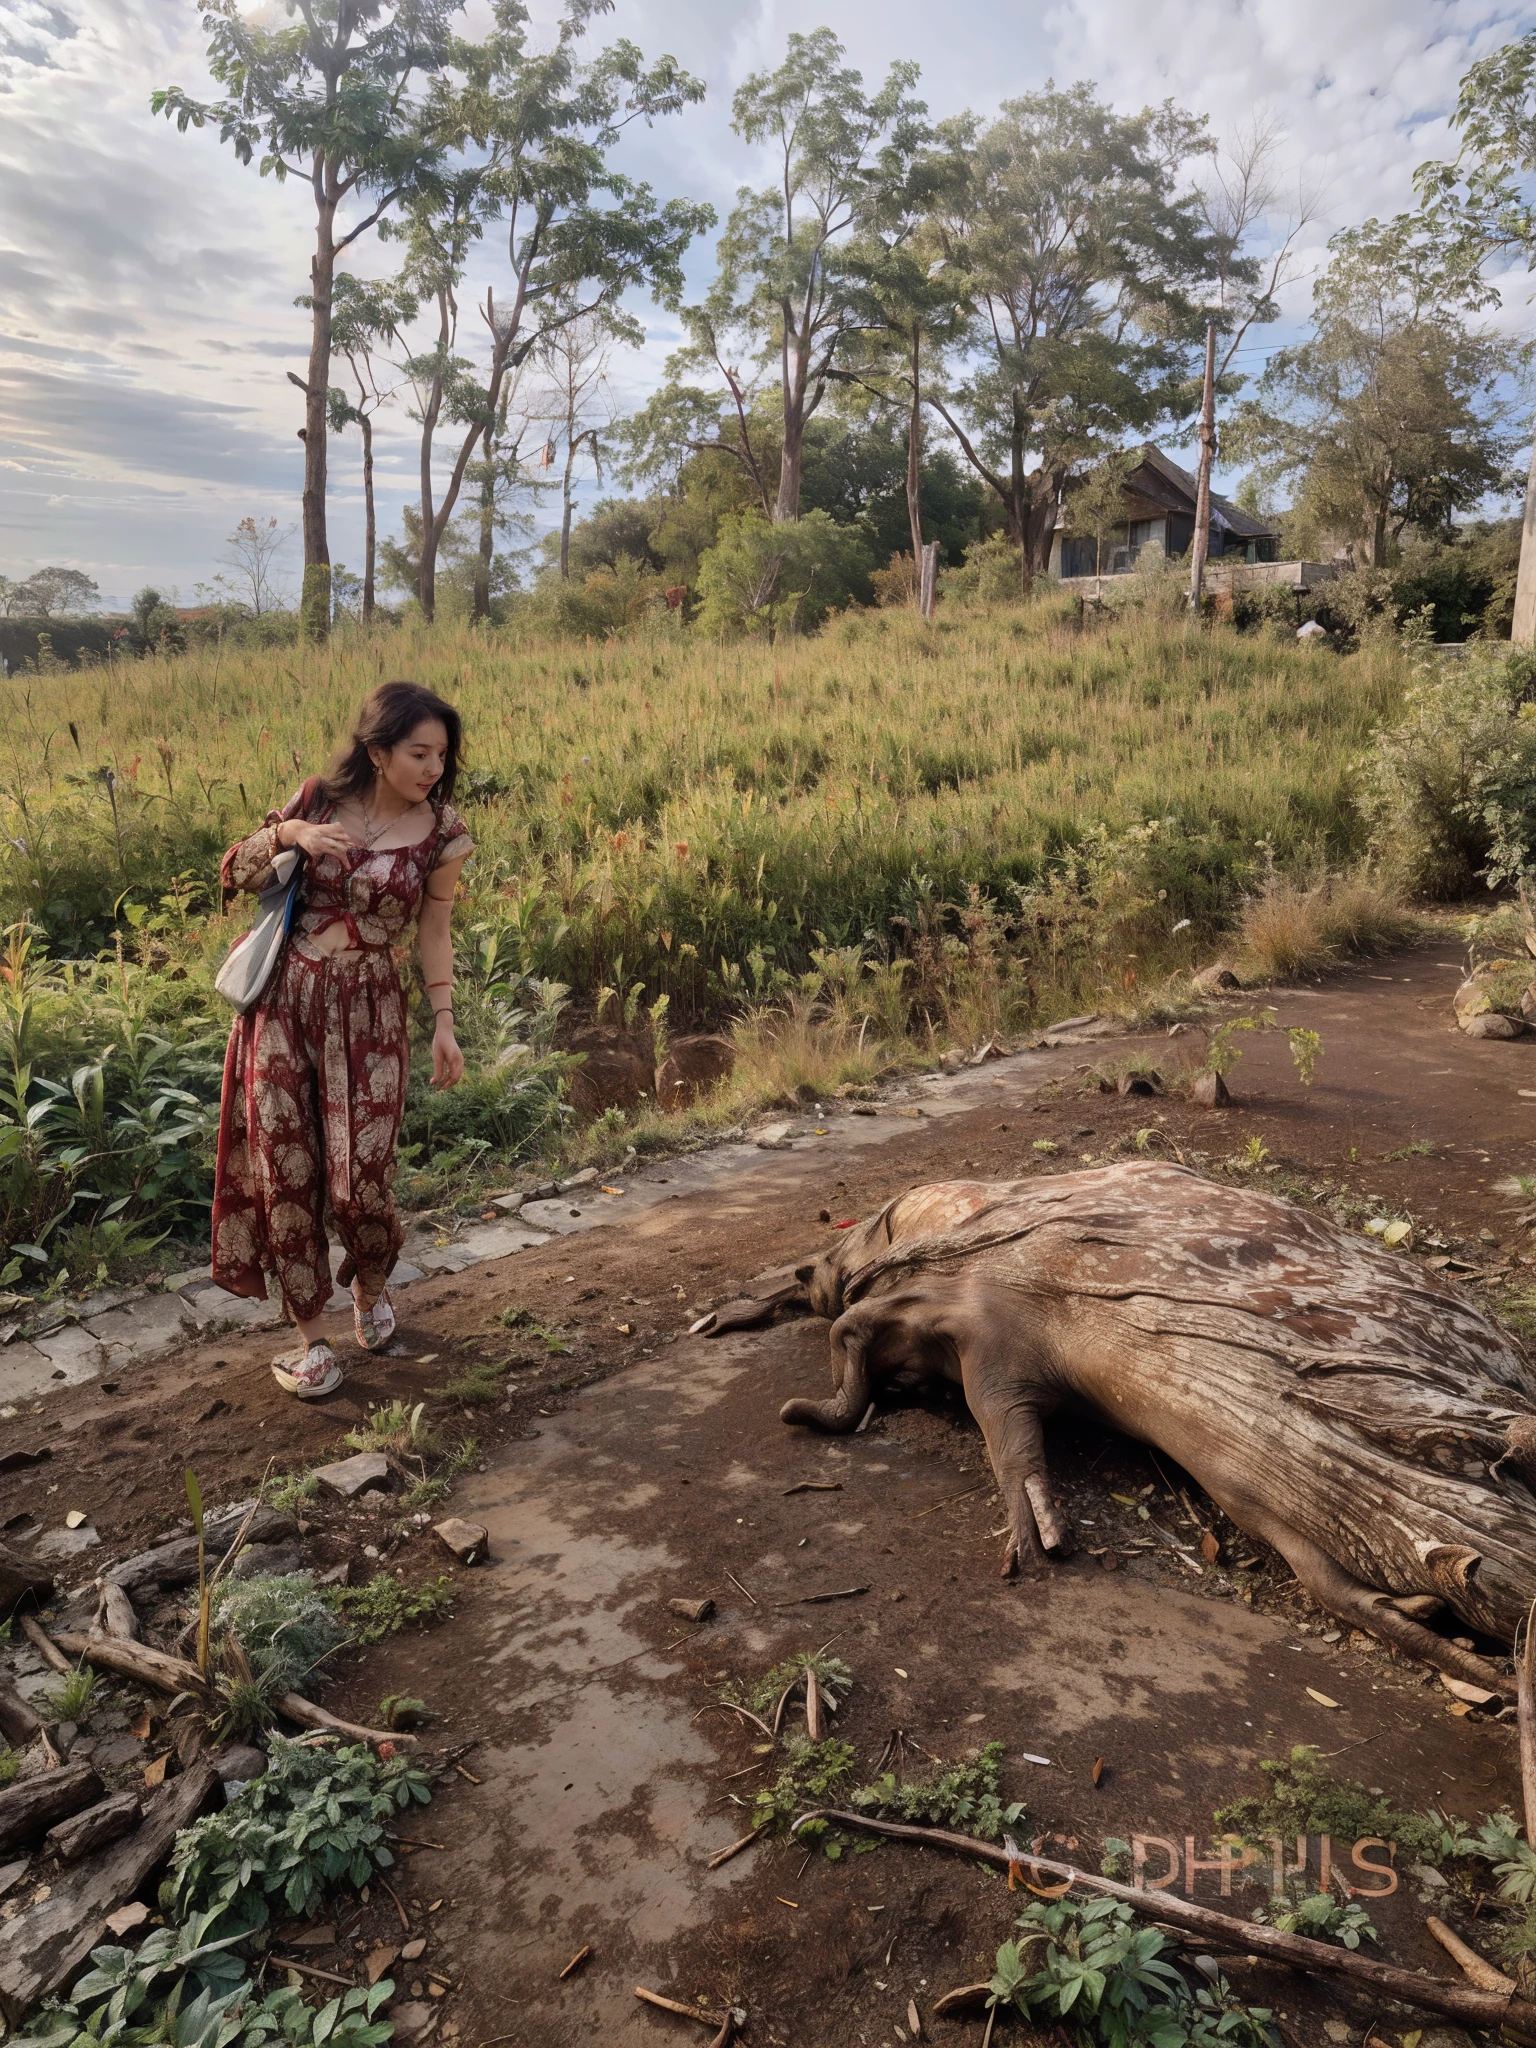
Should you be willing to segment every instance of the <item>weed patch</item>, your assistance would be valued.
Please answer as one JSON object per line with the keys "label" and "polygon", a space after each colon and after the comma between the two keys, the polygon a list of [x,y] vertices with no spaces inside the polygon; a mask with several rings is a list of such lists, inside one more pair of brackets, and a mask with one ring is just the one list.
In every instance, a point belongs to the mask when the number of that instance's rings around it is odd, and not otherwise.
{"label": "weed patch", "polygon": [[447,1617],[452,1611],[453,1585],[447,1574],[410,1588],[387,1573],[379,1573],[361,1588],[337,1588],[336,1601],[354,1641],[361,1645],[371,1645],[409,1625],[426,1626]]}

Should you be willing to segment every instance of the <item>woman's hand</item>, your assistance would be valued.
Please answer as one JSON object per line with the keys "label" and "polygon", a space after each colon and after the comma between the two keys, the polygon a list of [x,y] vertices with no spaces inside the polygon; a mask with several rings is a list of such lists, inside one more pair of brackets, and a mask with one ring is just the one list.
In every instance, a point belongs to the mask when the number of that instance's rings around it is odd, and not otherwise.
{"label": "woman's hand", "polygon": [[451,1014],[445,1011],[438,1017],[432,1044],[433,1064],[432,1087],[440,1089],[452,1088],[463,1078],[464,1058],[456,1040]]}
{"label": "woman's hand", "polygon": [[277,829],[278,844],[283,847],[297,846],[313,858],[325,855],[346,856],[359,842],[342,826],[335,823],[314,824],[296,820],[286,820]]}

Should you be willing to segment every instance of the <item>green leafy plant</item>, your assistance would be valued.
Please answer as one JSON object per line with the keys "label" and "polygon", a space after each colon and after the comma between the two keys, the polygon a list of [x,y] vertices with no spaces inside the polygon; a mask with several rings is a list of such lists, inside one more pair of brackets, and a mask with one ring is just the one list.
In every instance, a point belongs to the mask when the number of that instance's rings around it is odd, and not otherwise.
{"label": "green leafy plant", "polygon": [[385,1830],[399,1809],[430,1800],[429,1780],[407,1758],[378,1759],[365,1745],[315,1746],[275,1738],[270,1749],[268,1769],[223,1810],[199,1820],[178,1836],[161,1904],[168,1912],[185,1915],[238,1906],[249,1927],[263,1925],[275,1909],[305,1919],[316,1911],[330,1888],[344,1882],[357,1889],[378,1869],[393,1864]]}
{"label": "green leafy plant", "polygon": [[1228,1019],[1213,1032],[1200,1071],[1208,1071],[1224,1077],[1233,1070],[1242,1056],[1242,1049],[1237,1042],[1238,1033],[1284,1029],[1298,1075],[1304,1085],[1310,1085],[1323,1047],[1320,1033],[1301,1026],[1281,1027],[1273,1011],[1267,1010],[1252,1016]]}
{"label": "green leafy plant", "polygon": [[97,1674],[82,1665],[64,1676],[58,1686],[49,1690],[44,1697],[51,1718],[62,1721],[80,1721],[87,1717],[98,1683]]}
{"label": "green leafy plant", "polygon": [[0,1745],[0,1786],[14,1782],[19,1773],[21,1762],[21,1754],[11,1747]]}
{"label": "green leafy plant", "polygon": [[991,1842],[1001,1838],[1004,1828],[1014,1826],[1026,1811],[1023,1802],[1004,1803],[999,1785],[1005,1746],[996,1740],[984,1746],[972,1759],[940,1765],[925,1779],[900,1783],[889,1771],[853,1792],[850,1804],[860,1811],[915,1823],[958,1830]]}
{"label": "green leafy plant", "polygon": [[303,1505],[314,1500],[318,1494],[320,1484],[312,1472],[300,1470],[274,1476],[263,1487],[263,1499],[281,1513],[293,1514]]}
{"label": "green leafy plant", "polygon": [[[758,1790],[752,1813],[753,1825],[784,1834],[793,1820],[808,1808],[837,1803],[847,1795],[853,1783],[854,1751],[850,1744],[837,1738],[824,1738],[814,1744],[796,1730],[784,1744],[784,1761],[773,1783]],[[847,1835],[820,1820],[802,1825],[796,1837],[808,1843],[818,1841],[828,1859],[837,1860],[847,1845]]]}
{"label": "green leafy plant", "polygon": [[392,1452],[397,1455],[434,1455],[440,1448],[435,1433],[424,1420],[426,1404],[423,1400],[408,1408],[399,1398],[383,1405],[369,1408],[364,1425],[347,1433],[345,1443],[353,1450],[364,1452]]}
{"label": "green leafy plant", "polygon": [[1285,1761],[1265,1760],[1258,1767],[1269,1783],[1263,1798],[1242,1798],[1215,1810],[1214,1825],[1258,1846],[1275,1836],[1294,1841],[1298,1836],[1327,1834],[1342,1843],[1370,1836],[1396,1843],[1404,1861],[1438,1864],[1450,1856],[1468,1853],[1466,1845],[1435,1816],[1409,1814],[1358,1782],[1336,1778],[1315,1746],[1297,1745]]}
{"label": "green leafy plant", "polygon": [[750,1686],[728,1685],[721,1696],[729,1703],[743,1705],[756,1714],[763,1715],[776,1711],[780,1700],[802,1683],[807,1673],[814,1673],[821,1692],[835,1704],[848,1694],[854,1684],[851,1669],[841,1660],[818,1652],[800,1653],[776,1665]]}
{"label": "green leafy plant", "polygon": [[1113,1899],[1030,1902],[1017,1919],[1017,1938],[999,1947],[988,2003],[1066,2024],[1078,2048],[1229,2048],[1279,2048],[1269,2009],[1240,2005],[1219,1973],[1193,1987],[1169,1959],[1170,1947],[1163,1933],[1138,1921],[1129,1907]]}
{"label": "green leafy plant", "polygon": [[1304,1882],[1292,1879],[1285,1890],[1274,1893],[1267,1904],[1254,1910],[1253,1919],[1287,1933],[1299,1933],[1314,1939],[1334,1941],[1349,1949],[1358,1949],[1362,1938],[1379,1941],[1378,1932],[1360,1903],[1340,1898],[1333,1893],[1307,1889]]}
{"label": "green leafy plant", "polygon": [[337,1600],[354,1640],[361,1645],[370,1645],[410,1624],[426,1625],[446,1617],[452,1610],[453,1582],[447,1574],[410,1588],[387,1573],[378,1573],[363,1587],[337,1589]]}

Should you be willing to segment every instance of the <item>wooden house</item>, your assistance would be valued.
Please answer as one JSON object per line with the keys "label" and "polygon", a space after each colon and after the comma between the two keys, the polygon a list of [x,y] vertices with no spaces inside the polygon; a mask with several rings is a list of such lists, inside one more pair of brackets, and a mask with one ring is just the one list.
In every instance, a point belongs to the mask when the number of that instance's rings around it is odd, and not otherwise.
{"label": "wooden house", "polygon": [[[1102,561],[1095,563],[1096,539],[1073,531],[1070,499],[1059,511],[1050,562],[1051,572],[1066,582],[1130,574],[1149,547],[1170,558],[1188,555],[1195,528],[1197,479],[1151,444],[1145,444],[1124,486],[1124,521],[1104,536]],[[1213,490],[1211,497],[1209,560],[1214,564],[1278,564],[1280,535],[1277,524],[1246,512]]]}

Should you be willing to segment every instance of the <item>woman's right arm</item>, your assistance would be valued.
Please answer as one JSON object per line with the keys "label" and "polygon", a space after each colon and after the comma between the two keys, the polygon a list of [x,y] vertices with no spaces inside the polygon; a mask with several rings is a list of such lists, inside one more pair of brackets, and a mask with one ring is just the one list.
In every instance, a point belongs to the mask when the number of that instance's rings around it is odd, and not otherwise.
{"label": "woman's right arm", "polygon": [[327,853],[344,854],[355,842],[345,829],[333,823],[312,824],[301,816],[305,791],[299,791],[282,810],[269,812],[260,829],[228,850],[221,865],[221,882],[226,903],[236,892],[260,893],[273,886],[277,879],[273,863],[279,851],[296,846],[312,857]]}

